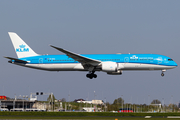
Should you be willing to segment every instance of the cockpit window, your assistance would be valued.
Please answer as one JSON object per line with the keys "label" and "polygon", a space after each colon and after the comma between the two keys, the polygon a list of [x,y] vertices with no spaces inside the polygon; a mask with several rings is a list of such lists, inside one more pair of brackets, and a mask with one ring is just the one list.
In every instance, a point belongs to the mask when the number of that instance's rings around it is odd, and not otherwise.
{"label": "cockpit window", "polygon": [[168,61],[173,61],[173,59],[168,59]]}

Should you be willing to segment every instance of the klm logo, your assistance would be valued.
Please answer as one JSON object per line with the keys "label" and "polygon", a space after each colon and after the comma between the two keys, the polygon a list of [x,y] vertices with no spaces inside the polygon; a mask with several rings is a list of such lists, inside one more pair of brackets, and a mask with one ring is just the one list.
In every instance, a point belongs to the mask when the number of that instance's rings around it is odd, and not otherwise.
{"label": "klm logo", "polygon": [[131,59],[137,59],[139,58],[135,55],[133,55],[133,56],[129,58]]}
{"label": "klm logo", "polygon": [[18,46],[21,48],[16,48],[16,52],[29,52],[29,48],[26,48],[26,45],[22,45],[24,44]]}

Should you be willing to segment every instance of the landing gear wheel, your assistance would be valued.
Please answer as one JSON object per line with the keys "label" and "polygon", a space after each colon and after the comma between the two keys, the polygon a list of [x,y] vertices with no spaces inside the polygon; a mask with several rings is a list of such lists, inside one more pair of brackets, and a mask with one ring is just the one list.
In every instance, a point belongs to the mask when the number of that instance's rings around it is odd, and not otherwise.
{"label": "landing gear wheel", "polygon": [[97,75],[95,74],[90,73],[92,74],[87,74],[86,77],[92,79],[93,78],[97,78]]}
{"label": "landing gear wheel", "polygon": [[95,78],[97,78],[97,75],[95,74],[92,76]]}
{"label": "landing gear wheel", "polygon": [[86,77],[89,78],[90,76],[90,74],[86,74]]}
{"label": "landing gear wheel", "polygon": [[164,73],[162,73],[161,75],[163,78],[164,74]]}
{"label": "landing gear wheel", "polygon": [[87,74],[86,77],[92,79],[93,78],[92,74]]}

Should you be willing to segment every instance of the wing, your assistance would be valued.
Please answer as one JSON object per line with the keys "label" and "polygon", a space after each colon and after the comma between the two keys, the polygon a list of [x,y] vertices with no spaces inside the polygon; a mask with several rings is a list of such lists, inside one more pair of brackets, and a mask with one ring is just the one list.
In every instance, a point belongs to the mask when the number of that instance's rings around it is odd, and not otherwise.
{"label": "wing", "polygon": [[11,60],[11,62],[17,62],[24,63],[28,63],[28,61],[21,60],[16,58],[8,57],[3,57]]}
{"label": "wing", "polygon": [[69,51],[65,50],[61,48],[60,48],[50,45],[52,47],[64,53],[69,57],[75,60],[76,61],[77,61],[81,63],[83,64],[81,65],[87,65],[96,66],[101,63],[101,61],[93,59],[86,57],[83,56]]}

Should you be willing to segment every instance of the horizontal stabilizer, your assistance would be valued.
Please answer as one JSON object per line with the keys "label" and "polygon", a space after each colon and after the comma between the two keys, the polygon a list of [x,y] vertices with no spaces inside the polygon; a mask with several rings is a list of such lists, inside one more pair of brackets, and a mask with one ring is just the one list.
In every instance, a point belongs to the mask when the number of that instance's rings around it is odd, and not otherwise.
{"label": "horizontal stabilizer", "polygon": [[15,58],[9,57],[3,57],[11,60],[13,61],[11,62],[18,62],[25,63],[29,63],[26,61]]}

